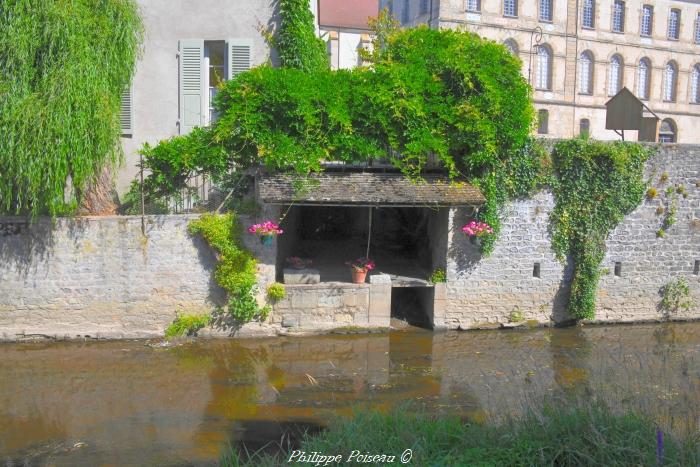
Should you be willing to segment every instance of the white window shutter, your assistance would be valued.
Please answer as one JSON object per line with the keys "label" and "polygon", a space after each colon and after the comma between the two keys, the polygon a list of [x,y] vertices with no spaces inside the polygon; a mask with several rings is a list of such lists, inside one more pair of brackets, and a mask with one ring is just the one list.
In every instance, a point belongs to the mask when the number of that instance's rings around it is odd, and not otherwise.
{"label": "white window shutter", "polygon": [[188,134],[193,128],[204,125],[204,94],[205,90],[203,65],[204,43],[203,39],[190,39],[179,41],[179,98],[180,108],[179,119],[180,134]]}
{"label": "white window shutter", "polygon": [[131,85],[122,92],[121,97],[120,116],[121,136],[133,136],[133,89]]}
{"label": "white window shutter", "polygon": [[253,43],[251,39],[237,38],[227,39],[227,79],[232,79],[239,74],[250,69],[252,67]]}

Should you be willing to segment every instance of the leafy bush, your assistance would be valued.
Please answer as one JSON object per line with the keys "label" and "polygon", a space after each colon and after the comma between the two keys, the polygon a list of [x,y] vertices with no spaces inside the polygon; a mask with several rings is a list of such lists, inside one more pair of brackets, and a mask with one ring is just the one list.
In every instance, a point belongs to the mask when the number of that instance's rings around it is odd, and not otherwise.
{"label": "leafy bush", "polygon": [[131,81],[142,38],[142,24],[134,0],[75,0],[68,2],[61,0],[46,0],[31,2],[16,0],[3,0],[0,4],[0,136],[0,213],[19,214],[27,213],[56,215],[65,212],[64,192],[68,186],[73,188],[73,199],[67,205],[75,204],[106,167],[117,163],[121,158],[119,113],[121,94]]}
{"label": "leafy bush", "polygon": [[273,301],[278,301],[283,299],[286,295],[286,291],[284,285],[280,283],[275,282],[275,283],[269,285],[267,289],[267,294],[269,299]]}
{"label": "leafy bush", "polygon": [[690,288],[687,282],[684,278],[678,278],[668,283],[661,288],[660,292],[662,299],[659,306],[661,310],[668,314],[677,312],[681,310],[688,310],[695,305],[690,293]]}
{"label": "leafy bush", "polygon": [[211,321],[211,315],[178,315],[171,325],[169,325],[165,332],[165,338],[171,338],[186,335],[194,335],[202,328],[208,325]]}
{"label": "leafy bush", "polygon": [[315,71],[327,69],[329,65],[327,46],[320,38],[316,37],[313,15],[309,8],[309,2],[305,0],[279,0],[280,25],[277,37],[273,39],[273,45],[277,48],[281,64],[284,68],[292,68],[304,71]]}
{"label": "leafy bush", "polygon": [[428,277],[428,281],[434,284],[437,283],[445,283],[447,279],[446,278],[446,273],[444,269],[435,269],[431,274],[429,278]]}
{"label": "leafy bush", "polygon": [[250,253],[241,246],[240,229],[234,213],[227,213],[222,215],[206,214],[197,219],[190,222],[188,229],[191,234],[201,235],[215,251],[217,255],[218,262],[215,272],[215,278],[218,284],[227,292],[229,297],[228,306],[229,313],[243,324],[256,318],[264,320],[270,310],[262,309],[258,306],[255,296],[257,279],[256,274],[257,262]]}
{"label": "leafy bush", "polygon": [[644,164],[651,153],[641,145],[621,142],[607,143],[581,139],[574,139],[557,143],[554,148],[553,159],[556,181],[553,186],[556,204],[550,216],[553,248],[560,260],[571,259],[574,271],[568,308],[571,315],[579,319],[593,319],[595,310],[595,296],[601,263],[605,254],[605,241],[610,231],[630,212],[641,203],[646,188],[643,179]]}

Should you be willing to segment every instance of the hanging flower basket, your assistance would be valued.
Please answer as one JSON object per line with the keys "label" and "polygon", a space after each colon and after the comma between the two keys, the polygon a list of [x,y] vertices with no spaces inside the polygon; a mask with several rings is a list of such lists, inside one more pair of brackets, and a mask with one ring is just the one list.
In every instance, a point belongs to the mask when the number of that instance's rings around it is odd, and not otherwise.
{"label": "hanging flower basket", "polygon": [[375,263],[368,258],[358,258],[357,260],[345,262],[347,263],[345,264],[351,267],[352,281],[353,283],[360,284],[365,283],[367,273],[371,270],[375,268]]}
{"label": "hanging flower basket", "polygon": [[251,225],[248,229],[248,233],[259,235],[261,243],[265,246],[268,247],[273,245],[275,236],[283,234],[283,230],[279,228],[279,225],[271,221],[264,221],[266,222]]}
{"label": "hanging flower basket", "polygon": [[486,223],[474,221],[470,221],[470,222],[462,227],[461,230],[470,240],[474,245],[480,246],[483,238],[489,235],[493,234],[493,228]]}

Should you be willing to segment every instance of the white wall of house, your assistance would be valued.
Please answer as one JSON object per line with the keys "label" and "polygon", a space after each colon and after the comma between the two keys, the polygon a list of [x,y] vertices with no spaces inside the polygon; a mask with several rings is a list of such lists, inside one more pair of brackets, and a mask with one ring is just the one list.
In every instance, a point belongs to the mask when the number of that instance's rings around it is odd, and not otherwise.
{"label": "white wall of house", "polygon": [[[138,152],[144,143],[154,144],[161,140],[186,132],[194,124],[207,124],[207,105],[208,87],[205,81],[207,68],[204,50],[188,49],[189,55],[195,62],[198,55],[201,59],[200,94],[201,103],[197,99],[197,83],[189,82],[190,92],[184,94],[180,49],[183,44],[213,44],[212,49],[226,50],[227,44],[248,44],[250,66],[256,66],[269,60],[270,51],[260,32],[260,27],[268,27],[275,15],[272,3],[253,0],[199,0],[195,2],[182,0],[138,0],[145,28],[145,37],[143,54],[137,65],[131,91],[131,107],[122,116],[126,126],[132,125],[129,134],[125,134],[121,140],[125,155],[124,165],[116,177],[117,190],[121,194],[128,190],[129,183],[138,175]],[[225,78],[228,74],[229,63],[224,63]],[[196,70],[194,76],[191,67],[187,67],[187,73],[196,77]],[[188,106],[183,105],[183,95],[187,96]],[[198,107],[202,112],[192,112]]]}

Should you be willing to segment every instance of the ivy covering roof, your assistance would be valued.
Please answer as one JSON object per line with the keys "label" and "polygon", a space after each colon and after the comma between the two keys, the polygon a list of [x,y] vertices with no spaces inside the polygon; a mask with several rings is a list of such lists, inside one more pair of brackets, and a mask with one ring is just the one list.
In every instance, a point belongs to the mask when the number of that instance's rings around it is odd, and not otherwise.
{"label": "ivy covering roof", "polygon": [[375,206],[480,206],[486,201],[478,188],[463,182],[451,182],[444,176],[426,176],[421,180],[412,180],[400,174],[380,173],[321,173],[310,175],[306,178],[289,174],[261,175],[258,181],[259,197],[262,202],[270,204],[340,205]]}

